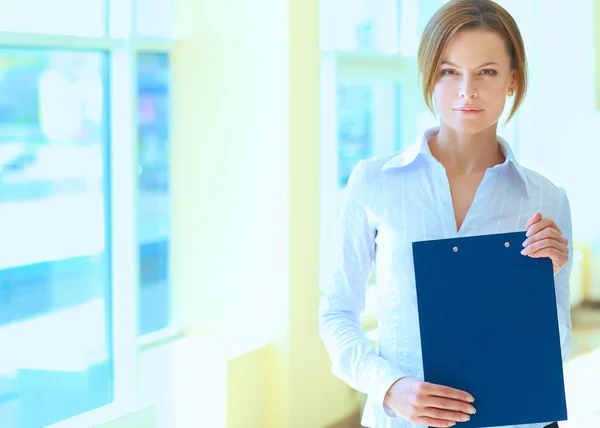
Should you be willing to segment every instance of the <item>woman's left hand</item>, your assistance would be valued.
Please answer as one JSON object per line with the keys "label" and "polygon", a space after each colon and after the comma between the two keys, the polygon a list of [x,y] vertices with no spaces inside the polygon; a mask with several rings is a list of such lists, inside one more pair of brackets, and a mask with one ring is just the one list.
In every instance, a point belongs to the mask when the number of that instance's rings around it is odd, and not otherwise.
{"label": "woman's left hand", "polygon": [[526,222],[527,238],[523,244],[524,248],[521,254],[535,258],[548,257],[552,260],[554,271],[555,275],[568,263],[569,259],[568,240],[562,235],[562,231],[551,218],[543,218],[541,213],[538,212]]}

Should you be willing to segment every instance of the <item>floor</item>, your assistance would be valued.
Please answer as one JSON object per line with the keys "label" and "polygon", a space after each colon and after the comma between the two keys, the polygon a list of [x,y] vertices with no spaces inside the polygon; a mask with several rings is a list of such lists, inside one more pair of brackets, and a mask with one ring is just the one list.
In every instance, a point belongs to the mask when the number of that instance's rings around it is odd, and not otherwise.
{"label": "floor", "polygon": [[572,313],[573,331],[573,345],[571,354],[565,366],[565,382],[569,420],[560,424],[560,428],[585,428],[600,427],[600,306],[594,307],[582,307],[573,309]]}

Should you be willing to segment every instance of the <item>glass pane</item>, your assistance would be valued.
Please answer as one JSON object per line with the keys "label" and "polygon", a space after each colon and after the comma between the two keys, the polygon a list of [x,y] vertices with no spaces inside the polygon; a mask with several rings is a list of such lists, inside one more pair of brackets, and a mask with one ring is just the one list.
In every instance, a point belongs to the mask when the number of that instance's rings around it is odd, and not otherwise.
{"label": "glass pane", "polygon": [[346,0],[321,0],[322,25],[320,42],[322,50],[365,51],[374,51],[386,53],[399,53],[412,57],[416,56],[420,37],[425,26],[435,11],[449,0]]}
{"label": "glass pane", "polygon": [[140,334],[144,334],[162,329],[168,326],[170,321],[170,308],[169,263],[170,213],[169,169],[169,67],[168,54],[140,54],[138,59],[139,121],[139,194],[140,278]]}
{"label": "glass pane", "polygon": [[18,0],[0,0],[0,31],[69,35],[88,36],[101,36],[105,34],[106,25],[105,0]]}
{"label": "glass pane", "polygon": [[394,52],[398,50],[399,33],[398,28],[399,15],[398,10],[398,0],[322,0],[321,49],[325,50],[368,51]]}
{"label": "glass pane", "polygon": [[399,85],[389,84],[342,84],[338,86],[337,97],[338,165],[339,186],[344,188],[351,172],[359,160],[382,154],[391,153],[400,149],[400,136],[399,127],[401,90]]}
{"label": "glass pane", "polygon": [[105,58],[102,54],[32,50],[0,49],[0,237],[0,350],[0,427],[38,428],[112,402],[112,360],[108,319],[110,289],[106,240],[104,153],[106,135],[103,114],[103,70]]}
{"label": "glass pane", "polygon": [[136,8],[136,35],[143,37],[172,37],[173,9],[173,0],[138,0],[135,4]]}

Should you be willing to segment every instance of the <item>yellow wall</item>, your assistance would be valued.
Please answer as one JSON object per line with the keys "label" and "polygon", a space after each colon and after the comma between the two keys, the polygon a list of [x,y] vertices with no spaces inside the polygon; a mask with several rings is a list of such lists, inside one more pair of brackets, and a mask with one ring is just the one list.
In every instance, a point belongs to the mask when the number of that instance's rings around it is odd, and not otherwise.
{"label": "yellow wall", "polygon": [[[270,350],[228,367],[228,395],[240,404],[246,396],[246,407],[228,409],[230,425],[243,420],[248,406],[262,406],[263,416],[253,411],[251,421],[246,420],[245,428],[325,427],[356,411],[355,395],[349,388],[330,374],[330,363],[318,336],[318,233],[319,97],[318,0],[257,0],[253,2],[175,0],[175,16],[178,40],[172,59],[173,80],[172,179],[173,210],[172,267],[175,313],[186,336],[266,340]],[[262,379],[265,389],[251,395],[252,386]],[[261,379],[255,375],[266,366],[268,375]],[[267,425],[259,425],[262,417]]]}

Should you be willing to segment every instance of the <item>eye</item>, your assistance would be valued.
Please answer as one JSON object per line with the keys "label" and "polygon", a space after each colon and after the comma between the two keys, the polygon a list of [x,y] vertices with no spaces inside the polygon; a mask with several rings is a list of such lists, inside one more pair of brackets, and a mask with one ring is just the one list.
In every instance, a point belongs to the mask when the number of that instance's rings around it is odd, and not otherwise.
{"label": "eye", "polygon": [[493,69],[484,69],[483,71],[482,69],[482,74],[486,75],[493,76],[497,75],[497,71]]}
{"label": "eye", "polygon": [[454,70],[448,69],[442,69],[440,73],[441,76],[445,76],[455,74]]}

